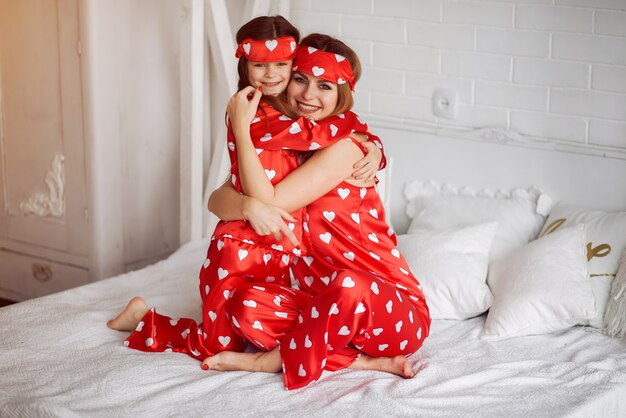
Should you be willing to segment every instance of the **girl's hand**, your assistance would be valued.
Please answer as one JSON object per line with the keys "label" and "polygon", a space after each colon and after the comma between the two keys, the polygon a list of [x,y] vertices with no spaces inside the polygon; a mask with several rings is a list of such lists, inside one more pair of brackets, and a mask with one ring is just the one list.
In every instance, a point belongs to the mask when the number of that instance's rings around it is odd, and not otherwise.
{"label": "girl's hand", "polygon": [[[237,136],[237,129],[248,129],[251,122],[254,118],[256,114],[259,102],[262,96],[261,88],[257,89],[251,86],[248,86],[233,95],[230,100],[227,107],[227,112],[233,126],[233,130]],[[248,99],[251,94],[252,98]]]}
{"label": "girl's hand", "polygon": [[367,141],[361,143],[367,151],[367,153],[362,159],[355,163],[353,167],[355,170],[351,176],[356,180],[362,180],[369,181],[374,179],[382,158],[382,152],[374,143]]}
{"label": "girl's hand", "polygon": [[283,233],[296,249],[300,244],[291,230],[284,221],[293,222],[298,222],[288,212],[278,207],[266,204],[256,199],[247,196],[243,208],[243,213],[245,218],[251,225],[257,234],[262,236],[273,235],[277,242],[281,242]]}

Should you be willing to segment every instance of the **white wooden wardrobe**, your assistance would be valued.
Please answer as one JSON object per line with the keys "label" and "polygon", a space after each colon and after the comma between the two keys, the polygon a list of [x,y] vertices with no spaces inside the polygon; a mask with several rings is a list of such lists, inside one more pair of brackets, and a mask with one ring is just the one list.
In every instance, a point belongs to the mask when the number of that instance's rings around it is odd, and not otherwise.
{"label": "white wooden wardrobe", "polygon": [[155,1],[41,0],[0,0],[0,298],[21,300],[44,295],[137,268],[166,256],[179,247],[179,194],[180,80],[178,55],[182,2]]}

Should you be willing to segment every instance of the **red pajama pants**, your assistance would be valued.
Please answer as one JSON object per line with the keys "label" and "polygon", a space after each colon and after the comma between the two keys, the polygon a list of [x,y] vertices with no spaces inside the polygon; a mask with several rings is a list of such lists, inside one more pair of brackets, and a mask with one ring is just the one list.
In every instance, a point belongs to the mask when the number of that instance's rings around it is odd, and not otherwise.
{"label": "red pajama pants", "polygon": [[[157,313],[152,309],[143,317],[136,330],[126,339],[126,345],[137,350],[159,352],[168,350],[186,353],[200,360],[222,351],[243,351],[247,343],[238,331],[238,321],[246,322],[246,318],[228,315],[227,308],[231,298],[237,294],[239,287],[270,284],[286,289],[290,287],[289,268],[294,256],[283,252],[233,239],[223,237],[211,240],[200,274],[200,292],[203,306],[201,324],[189,318],[174,319]],[[253,309],[256,302],[249,300],[245,306]]]}
{"label": "red pajama pants", "polygon": [[319,378],[323,370],[336,370],[348,367],[362,352],[374,357],[388,357],[411,354],[420,347],[428,331],[428,325],[423,321],[424,315],[414,304],[393,285],[371,275],[357,271],[339,271],[323,292],[313,295],[304,291],[273,285],[258,285],[250,284],[239,287],[228,303],[227,311],[235,320],[237,333],[264,350],[273,350],[279,343],[286,389],[293,389],[302,387]]}

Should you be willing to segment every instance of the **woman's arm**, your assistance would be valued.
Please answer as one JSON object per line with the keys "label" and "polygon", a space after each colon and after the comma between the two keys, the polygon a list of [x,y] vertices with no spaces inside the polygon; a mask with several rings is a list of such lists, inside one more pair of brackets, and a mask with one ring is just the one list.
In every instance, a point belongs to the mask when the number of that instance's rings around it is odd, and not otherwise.
{"label": "woman's arm", "polygon": [[250,224],[257,234],[263,236],[272,234],[277,241],[282,241],[282,235],[283,233],[296,248],[299,244],[293,232],[288,227],[285,221],[292,222],[297,222],[292,216],[281,208],[265,204],[256,199],[241,194],[237,192],[228,180],[220,187],[213,192],[209,198],[208,205],[208,209],[223,221],[244,220],[248,220]]}

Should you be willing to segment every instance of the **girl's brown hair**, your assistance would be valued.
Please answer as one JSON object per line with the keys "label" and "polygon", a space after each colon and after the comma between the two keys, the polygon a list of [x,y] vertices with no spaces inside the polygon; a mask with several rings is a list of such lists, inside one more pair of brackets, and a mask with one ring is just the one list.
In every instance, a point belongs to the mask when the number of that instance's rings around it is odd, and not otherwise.
{"label": "girl's brown hair", "polygon": [[[254,18],[242,26],[238,31],[236,35],[236,41],[239,45],[244,40],[248,38],[259,40],[269,40],[281,37],[292,36],[298,43],[300,39],[300,32],[290,22],[280,15],[274,16],[262,16]],[[238,87],[238,91],[250,85],[249,80],[247,66],[248,61],[245,56],[241,56],[238,63],[238,72],[239,76]]]}
{"label": "girl's brown hair", "polygon": [[[356,53],[349,47],[341,41],[328,35],[312,33],[301,40],[300,48],[313,47],[320,50],[341,55],[345,57],[351,64],[354,75],[354,79],[355,85],[361,75],[361,66],[360,61]],[[337,85],[338,95],[338,101],[336,107],[330,116],[340,114],[350,110],[354,104],[353,95],[348,83]],[[298,116],[292,108],[287,105],[286,96],[284,93],[274,98],[269,96],[262,98],[280,112],[292,118],[297,118]]]}

